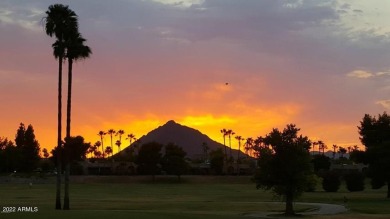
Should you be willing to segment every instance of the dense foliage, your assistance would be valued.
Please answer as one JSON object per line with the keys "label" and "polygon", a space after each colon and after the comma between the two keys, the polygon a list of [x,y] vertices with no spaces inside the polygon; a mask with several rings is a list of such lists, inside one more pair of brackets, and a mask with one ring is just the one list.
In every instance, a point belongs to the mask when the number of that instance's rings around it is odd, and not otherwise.
{"label": "dense foliage", "polygon": [[178,176],[179,181],[180,180],[180,176],[186,173],[188,169],[188,165],[185,160],[186,152],[180,147],[174,144],[170,143],[165,146],[165,154],[162,160],[162,164],[164,171],[169,174]]}
{"label": "dense foliage", "polygon": [[311,144],[310,140],[302,135],[298,136],[299,128],[292,124],[286,127],[282,132],[277,129],[274,129],[263,139],[264,145],[259,151],[259,169],[255,176],[256,183],[258,188],[270,189],[285,199],[286,204],[285,215],[294,215],[293,204],[293,200],[304,192],[310,182],[313,173],[311,163],[311,159],[309,151]]}
{"label": "dense foliage", "polygon": [[138,168],[138,172],[141,174],[147,174],[152,175],[153,179],[154,179],[156,174],[158,174],[161,169],[161,165],[160,164],[162,156],[161,150],[163,147],[163,145],[159,143],[155,142],[149,142],[151,143],[146,143],[142,145],[138,153],[137,160]]}
{"label": "dense foliage", "polygon": [[362,191],[365,189],[365,185],[364,180],[365,178],[363,173],[359,172],[352,172],[350,173],[349,173],[344,176],[346,183],[346,184],[348,191],[353,192],[358,191]]}
{"label": "dense foliage", "polygon": [[387,194],[387,198],[390,198],[390,133],[390,117],[387,113],[383,113],[377,117],[366,114],[360,123],[359,129],[360,139],[366,148],[366,153],[365,160],[369,165],[369,169],[368,173],[372,180],[371,182],[373,188],[380,188],[386,184],[387,184],[388,188]]}
{"label": "dense foliage", "polygon": [[328,192],[336,192],[339,190],[341,182],[339,174],[333,171],[326,172],[323,176],[322,186],[325,191]]}

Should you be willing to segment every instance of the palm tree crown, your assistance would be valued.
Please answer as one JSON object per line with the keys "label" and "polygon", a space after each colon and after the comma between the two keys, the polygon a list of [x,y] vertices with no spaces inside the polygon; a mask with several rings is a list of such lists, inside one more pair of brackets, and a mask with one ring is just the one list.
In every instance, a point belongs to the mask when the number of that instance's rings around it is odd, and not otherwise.
{"label": "palm tree crown", "polygon": [[69,61],[72,60],[77,60],[89,58],[92,53],[91,48],[83,44],[87,41],[85,40],[79,32],[73,32],[73,33],[69,35],[65,42],[66,52],[66,57]]}
{"label": "palm tree crown", "polygon": [[67,6],[60,4],[49,5],[48,11],[46,11],[45,24],[45,30],[47,35],[51,37],[54,35],[60,42],[67,38],[67,35],[72,32],[77,32],[78,28],[78,19],[76,13]]}

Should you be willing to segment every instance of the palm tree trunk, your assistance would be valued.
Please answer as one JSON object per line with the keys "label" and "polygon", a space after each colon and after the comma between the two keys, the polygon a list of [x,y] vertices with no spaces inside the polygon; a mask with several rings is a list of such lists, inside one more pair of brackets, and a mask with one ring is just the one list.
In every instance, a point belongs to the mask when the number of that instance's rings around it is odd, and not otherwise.
{"label": "palm tree trunk", "polygon": [[241,174],[240,173],[239,162],[240,148],[240,141],[239,139],[239,144],[237,156],[237,175]]}
{"label": "palm tree trunk", "polygon": [[111,144],[112,152],[114,147],[113,145],[112,135],[112,133],[111,136]]}
{"label": "palm tree trunk", "polygon": [[226,141],[225,134],[224,136],[224,143],[225,155],[225,159],[227,162],[227,154]]}
{"label": "palm tree trunk", "polygon": [[231,141],[231,137],[229,134],[229,145],[230,151],[230,155],[229,159],[232,158],[232,154]]}
{"label": "palm tree trunk", "polygon": [[[66,135],[66,139],[70,138],[71,122],[71,105],[72,85],[72,67],[73,61],[70,57],[70,59],[68,59],[68,87],[67,108],[67,114]],[[70,209],[69,190],[69,182],[70,168],[70,164],[69,151],[67,151],[66,156],[65,176],[64,199],[64,204],[63,208],[64,210],[68,210]]]}
{"label": "palm tree trunk", "polygon": [[103,136],[101,136],[101,140],[102,152],[103,160],[104,158],[104,151],[103,140]]}
{"label": "palm tree trunk", "polygon": [[62,67],[62,60],[63,60],[62,56],[59,56],[59,69],[58,90],[58,123],[57,144],[57,169],[56,190],[56,200],[55,209],[60,210],[61,208],[61,177],[62,167],[61,169],[62,161],[62,155],[61,157],[62,149],[62,138],[61,134],[62,130],[62,122],[61,124],[62,118]]}

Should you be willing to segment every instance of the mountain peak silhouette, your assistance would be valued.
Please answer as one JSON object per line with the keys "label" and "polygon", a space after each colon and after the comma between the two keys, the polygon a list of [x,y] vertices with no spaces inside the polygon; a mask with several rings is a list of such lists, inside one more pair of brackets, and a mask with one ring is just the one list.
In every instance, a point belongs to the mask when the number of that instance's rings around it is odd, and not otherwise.
{"label": "mountain peak silhouette", "polygon": [[170,120],[164,125],[168,125],[179,124],[174,121],[174,120]]}
{"label": "mountain peak silhouette", "polygon": [[[202,146],[205,142],[211,150],[215,150],[219,148],[225,150],[223,145],[213,140],[206,135],[195,129],[177,123],[173,120],[169,120],[168,122],[161,126],[151,131],[147,134],[143,136],[139,139],[141,145],[150,142],[154,141],[165,145],[169,143],[173,143],[183,148],[189,158],[197,158],[202,156],[204,152]],[[233,149],[232,156],[237,157],[237,150]],[[233,143],[234,147],[236,145]],[[226,149],[229,151],[229,148]]]}

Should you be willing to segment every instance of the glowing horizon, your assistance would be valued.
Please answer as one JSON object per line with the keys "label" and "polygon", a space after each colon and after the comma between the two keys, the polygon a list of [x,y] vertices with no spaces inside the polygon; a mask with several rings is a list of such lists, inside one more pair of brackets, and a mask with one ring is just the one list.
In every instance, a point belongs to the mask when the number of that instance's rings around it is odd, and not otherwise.
{"label": "glowing horizon", "polygon": [[[72,111],[72,135],[81,135],[92,144],[100,139],[97,135],[99,130],[120,129],[141,136],[170,120],[197,129],[214,140],[223,143],[221,128],[232,129],[242,137],[255,137],[267,134],[274,128],[283,129],[287,124],[294,123],[301,129],[301,133],[314,140],[322,140],[328,145],[361,145],[357,130],[360,121],[366,112],[373,115],[389,110],[390,54],[389,16],[390,4],[384,0],[373,0],[372,5],[363,0],[350,1],[340,0],[307,2],[303,1],[256,1],[164,0],[125,1],[112,4],[99,0],[87,3],[69,0],[59,1],[66,4],[79,15],[80,30],[93,52],[92,57],[74,64]],[[0,57],[0,101],[2,99],[0,136],[13,140],[19,123],[32,124],[42,148],[52,149],[56,144],[57,122],[57,61],[52,57],[51,45],[55,40],[45,35],[41,21],[49,5],[58,2],[53,0],[43,2],[34,0],[22,3],[9,0],[0,2],[0,26],[2,30]],[[67,68],[65,63],[63,83],[63,132],[65,132]]]}

